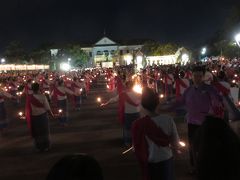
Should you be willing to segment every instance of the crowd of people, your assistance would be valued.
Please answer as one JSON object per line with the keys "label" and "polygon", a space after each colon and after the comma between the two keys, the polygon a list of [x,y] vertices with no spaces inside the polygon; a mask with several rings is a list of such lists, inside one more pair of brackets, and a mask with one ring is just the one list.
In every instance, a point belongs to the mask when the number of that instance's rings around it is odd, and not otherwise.
{"label": "crowd of people", "polygon": [[[164,106],[169,113],[180,107],[184,109],[188,133],[188,143],[191,169],[189,173],[194,174],[199,180],[226,179],[234,180],[240,178],[240,153],[240,141],[236,131],[232,131],[230,124],[234,121],[240,120],[240,112],[238,108],[238,98],[240,79],[237,62],[232,63],[216,61],[204,63],[190,64],[183,66],[149,66],[137,73],[132,66],[102,69],[95,69],[78,72],[63,73],[59,72],[44,72],[4,73],[0,74],[1,87],[0,96],[0,127],[2,134],[7,125],[7,118],[4,103],[4,97],[11,98],[18,104],[22,96],[25,97],[26,110],[24,114],[36,147],[41,152],[49,150],[50,146],[48,117],[57,118],[61,126],[68,126],[68,104],[67,99],[71,99],[75,110],[80,110],[82,101],[87,97],[92,83],[104,77],[107,83],[107,91],[117,95],[101,104],[102,109],[111,103],[118,102],[118,117],[123,129],[123,143],[128,149],[133,149],[142,171],[143,180],[155,180],[159,179],[174,180],[174,154],[180,154],[183,149],[174,119],[168,114],[162,112]],[[48,179],[64,179],[62,174],[65,170],[68,174],[65,179],[71,179],[69,175],[74,173],[70,167],[87,166],[85,159],[83,164],[77,162],[78,157],[71,156],[59,162],[49,174]],[[89,177],[89,179],[104,179],[98,167],[95,163],[99,177]]]}
{"label": "crowd of people", "polygon": [[19,117],[20,118],[26,119],[29,130],[34,140],[34,143],[38,151],[48,151],[50,147],[49,132],[49,123],[48,118],[50,117],[58,120],[61,126],[67,126],[69,122],[68,107],[67,99],[71,102],[73,107],[76,111],[80,110],[81,103],[87,96],[90,90],[91,83],[95,81],[99,73],[97,70],[89,71],[90,70],[82,72],[71,72],[67,73],[55,72],[32,72],[10,73],[2,73],[0,77],[1,84],[0,95],[0,132],[3,134],[8,125],[8,120],[4,102],[4,98],[11,98],[17,106],[21,101],[25,102],[25,112],[20,112]]}

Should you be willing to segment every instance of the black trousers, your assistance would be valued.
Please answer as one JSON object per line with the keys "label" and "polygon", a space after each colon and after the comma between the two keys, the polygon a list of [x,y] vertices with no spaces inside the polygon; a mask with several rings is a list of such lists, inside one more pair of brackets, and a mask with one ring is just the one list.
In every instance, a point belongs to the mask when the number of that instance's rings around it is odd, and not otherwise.
{"label": "black trousers", "polygon": [[188,135],[189,147],[190,163],[192,167],[195,167],[196,163],[195,164],[196,160],[196,149],[194,148],[194,144],[196,133],[199,130],[200,126],[201,125],[188,124]]}

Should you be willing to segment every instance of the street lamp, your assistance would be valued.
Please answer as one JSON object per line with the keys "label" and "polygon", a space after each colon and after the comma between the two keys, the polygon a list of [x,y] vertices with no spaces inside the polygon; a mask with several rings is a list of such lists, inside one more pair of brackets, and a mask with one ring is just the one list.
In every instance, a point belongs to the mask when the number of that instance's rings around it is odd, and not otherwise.
{"label": "street lamp", "polygon": [[1,60],[1,63],[5,63],[6,61],[3,57]]}
{"label": "street lamp", "polygon": [[240,33],[239,33],[235,36],[235,40],[239,47],[240,47]]}
{"label": "street lamp", "polygon": [[207,50],[205,46],[203,49],[202,47],[201,54],[204,55],[205,55]]}

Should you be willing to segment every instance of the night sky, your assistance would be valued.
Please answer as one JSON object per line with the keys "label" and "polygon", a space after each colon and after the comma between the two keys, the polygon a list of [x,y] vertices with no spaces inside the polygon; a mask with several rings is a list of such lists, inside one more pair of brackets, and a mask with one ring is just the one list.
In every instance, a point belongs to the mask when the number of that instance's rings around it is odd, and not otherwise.
{"label": "night sky", "polygon": [[31,48],[45,42],[65,43],[66,42],[94,42],[100,39],[103,35],[104,29],[106,29],[106,35],[115,40],[148,39],[152,39],[164,42],[176,42],[184,45],[191,46],[202,43],[209,38],[213,36],[215,32],[223,26],[226,18],[229,14],[232,7],[238,0],[141,0],[117,0],[60,0],[0,0],[0,50],[4,48],[10,41],[17,40],[22,42],[26,47]]}

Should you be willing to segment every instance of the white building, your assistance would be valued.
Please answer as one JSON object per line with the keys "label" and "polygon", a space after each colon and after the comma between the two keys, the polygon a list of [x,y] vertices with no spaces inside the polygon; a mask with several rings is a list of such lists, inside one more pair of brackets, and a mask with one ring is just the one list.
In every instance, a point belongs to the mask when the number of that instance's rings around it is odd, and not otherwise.
{"label": "white building", "polygon": [[[182,59],[183,52],[185,52],[185,48],[179,48],[179,49],[176,53],[172,55],[162,56],[152,56],[144,57],[143,53],[141,53],[141,48],[142,50],[143,45],[121,45],[113,41],[107,37],[103,37],[92,46],[88,47],[83,47],[82,50],[86,52],[89,56],[90,57],[89,62],[87,66],[90,67],[100,66],[103,67],[112,67],[115,65],[127,65],[132,64],[134,63],[137,69],[138,69],[142,68],[144,64],[147,65],[151,65],[155,64],[158,65],[173,64],[177,63],[178,60],[179,62],[179,57]],[[56,55],[57,49],[52,49],[51,52],[55,57]],[[146,62],[143,61],[146,59]]]}
{"label": "white building", "polygon": [[94,65],[111,66],[114,64],[117,65],[124,65],[132,63],[135,54],[144,46],[142,45],[120,45],[107,37],[104,37],[101,39],[96,43],[94,45],[92,48],[87,47],[82,49],[85,51],[91,52],[89,54],[91,58],[92,64]]}

